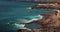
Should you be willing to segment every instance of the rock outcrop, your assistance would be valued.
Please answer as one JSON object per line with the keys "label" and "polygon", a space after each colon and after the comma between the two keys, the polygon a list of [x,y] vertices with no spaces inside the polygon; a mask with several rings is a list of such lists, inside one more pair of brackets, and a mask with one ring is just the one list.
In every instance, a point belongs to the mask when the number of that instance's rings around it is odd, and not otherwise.
{"label": "rock outcrop", "polygon": [[33,29],[29,30],[25,29],[20,29],[15,32],[60,32],[60,29],[55,29],[51,28],[47,29],[49,28],[41,28],[39,29]]}
{"label": "rock outcrop", "polygon": [[[40,20],[34,21],[26,24],[28,24],[35,23],[39,25],[42,25],[44,27],[55,28],[60,28],[60,14],[59,16],[57,12],[55,13],[54,11],[53,13],[49,13],[44,15],[44,17]],[[57,14],[56,15],[56,13],[57,13]]]}
{"label": "rock outcrop", "polygon": [[17,31],[20,32],[60,32],[60,14],[57,12],[52,12],[54,13],[49,13],[44,15],[44,17],[40,20],[35,21],[28,23],[27,24],[27,25],[32,23],[36,23],[36,24],[44,26],[42,28],[32,29],[31,30],[25,29],[21,29]]}
{"label": "rock outcrop", "polygon": [[48,3],[46,4],[38,4],[32,5],[32,9],[56,9],[60,10],[60,4],[58,3],[49,3],[51,4]]}
{"label": "rock outcrop", "polygon": [[60,0],[16,0],[19,1],[25,1],[36,2],[56,2],[60,3]]}

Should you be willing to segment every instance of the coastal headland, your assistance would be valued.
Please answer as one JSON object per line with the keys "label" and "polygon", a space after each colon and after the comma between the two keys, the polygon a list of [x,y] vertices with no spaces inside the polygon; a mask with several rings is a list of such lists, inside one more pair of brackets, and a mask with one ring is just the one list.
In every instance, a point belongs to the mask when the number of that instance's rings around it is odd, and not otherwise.
{"label": "coastal headland", "polygon": [[31,30],[27,29],[20,29],[16,31],[19,32],[60,32],[60,4],[55,3],[53,4],[38,4],[38,6],[36,5],[31,8],[41,8],[46,9],[44,8],[49,9],[57,9],[57,10],[51,13],[44,14],[40,14],[43,15],[43,18],[36,21],[33,21],[29,23],[26,23],[26,25],[33,23],[37,24],[42,26],[42,28],[30,29]]}
{"label": "coastal headland", "polygon": [[51,32],[55,32],[53,31],[58,32],[60,32],[60,14],[56,11],[52,13],[48,13],[44,15],[43,14],[43,18],[39,20],[30,22],[31,23],[27,23],[27,25],[33,23],[35,23],[42,26],[42,28],[30,29],[32,30],[22,29],[18,31],[22,32],[29,32],[27,31],[31,32],[35,31],[33,32],[48,32],[46,31]]}

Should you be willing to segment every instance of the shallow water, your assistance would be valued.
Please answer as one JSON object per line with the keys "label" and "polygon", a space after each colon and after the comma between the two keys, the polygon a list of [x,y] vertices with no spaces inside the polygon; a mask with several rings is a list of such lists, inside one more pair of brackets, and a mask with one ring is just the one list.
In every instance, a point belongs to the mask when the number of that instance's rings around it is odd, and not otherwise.
{"label": "shallow water", "polygon": [[[52,10],[40,9],[36,10],[38,9],[33,9],[32,12],[29,12],[30,8],[31,10],[31,5],[33,4],[37,4],[33,2],[22,2],[10,1],[0,1],[0,32],[13,32],[18,29],[23,29],[24,28],[23,25],[19,24],[20,23],[24,23],[22,22],[26,23],[30,22],[35,19],[36,21],[36,19],[40,19],[42,16],[39,14],[44,14],[48,12],[52,12]],[[27,28],[33,28],[33,27],[37,28],[39,25],[36,27],[36,24],[32,24],[27,26],[29,27]],[[39,15],[40,15],[40,16],[39,17]]]}

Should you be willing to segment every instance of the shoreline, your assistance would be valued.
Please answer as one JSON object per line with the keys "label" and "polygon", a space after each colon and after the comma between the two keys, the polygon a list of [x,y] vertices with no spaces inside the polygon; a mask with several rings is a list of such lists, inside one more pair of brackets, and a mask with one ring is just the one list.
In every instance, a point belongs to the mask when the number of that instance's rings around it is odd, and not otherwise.
{"label": "shoreline", "polygon": [[[48,13],[44,15],[42,19],[28,23],[27,24],[27,25],[32,23],[36,23],[36,24],[44,26],[41,28],[39,28],[31,29],[30,32],[36,31],[34,32],[48,32],[46,31],[51,32],[55,32],[53,31],[57,32],[60,32],[60,20],[59,15],[54,14],[57,12],[55,12],[53,13]],[[23,32],[28,32],[30,30],[25,29],[21,29],[16,31]],[[59,13],[57,13],[57,14],[58,14]]]}

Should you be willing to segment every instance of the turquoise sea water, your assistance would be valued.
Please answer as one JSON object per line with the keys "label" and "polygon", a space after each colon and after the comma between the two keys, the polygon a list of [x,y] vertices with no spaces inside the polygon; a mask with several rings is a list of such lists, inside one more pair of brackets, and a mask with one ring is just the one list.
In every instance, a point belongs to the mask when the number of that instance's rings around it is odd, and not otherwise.
{"label": "turquoise sea water", "polygon": [[[25,22],[23,23],[31,22],[33,20],[39,19],[43,16],[39,16],[40,14],[44,14],[48,12],[52,12],[52,10],[40,9],[36,10],[38,9],[33,9],[32,12],[29,12],[30,8],[31,10],[31,5],[36,4],[38,3],[30,2],[22,2],[10,1],[0,1],[0,32],[13,32],[17,30],[18,29],[23,29],[24,28],[23,25],[19,24],[21,23]],[[32,24],[27,26],[29,28],[36,28],[40,26],[38,24],[36,27],[36,24]]]}

